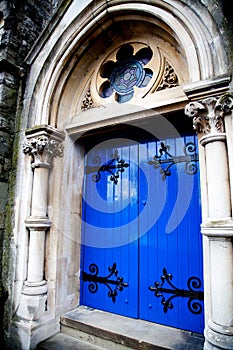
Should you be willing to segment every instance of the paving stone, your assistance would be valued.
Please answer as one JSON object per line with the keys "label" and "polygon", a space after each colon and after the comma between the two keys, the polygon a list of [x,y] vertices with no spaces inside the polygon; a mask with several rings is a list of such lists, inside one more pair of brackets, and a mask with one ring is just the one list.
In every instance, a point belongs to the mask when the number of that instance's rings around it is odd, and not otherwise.
{"label": "paving stone", "polygon": [[70,336],[63,333],[59,333],[38,345],[38,350],[102,350],[103,348],[94,345],[75,338]]}
{"label": "paving stone", "polygon": [[141,320],[133,319],[97,310],[84,307],[79,307],[77,309],[67,313],[61,317],[62,332],[103,347],[109,350],[132,348],[136,349],[151,350],[202,350],[203,348],[204,337],[200,334],[196,334],[189,331],[185,331]]}

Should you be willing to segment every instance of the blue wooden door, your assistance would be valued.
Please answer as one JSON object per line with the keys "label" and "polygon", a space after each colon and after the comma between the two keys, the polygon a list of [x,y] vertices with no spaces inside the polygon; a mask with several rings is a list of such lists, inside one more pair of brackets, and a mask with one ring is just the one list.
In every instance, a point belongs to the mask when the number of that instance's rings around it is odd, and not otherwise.
{"label": "blue wooden door", "polygon": [[83,202],[81,301],[83,305],[119,314],[197,332],[203,333],[203,289],[202,266],[202,247],[200,229],[200,206],[197,143],[195,135],[158,140],[128,141],[121,139],[108,140],[95,146],[88,151],[85,158],[85,173]]}
{"label": "blue wooden door", "polygon": [[132,144],[123,146],[120,141],[117,147],[112,147],[111,142],[105,142],[103,146],[100,144],[87,153],[85,169],[85,187],[83,200],[82,271],[82,304],[89,306],[131,317],[138,317],[138,297],[135,293],[138,289],[138,267],[139,261],[138,251],[139,247],[138,234],[138,182],[139,172],[137,150],[137,145]]}

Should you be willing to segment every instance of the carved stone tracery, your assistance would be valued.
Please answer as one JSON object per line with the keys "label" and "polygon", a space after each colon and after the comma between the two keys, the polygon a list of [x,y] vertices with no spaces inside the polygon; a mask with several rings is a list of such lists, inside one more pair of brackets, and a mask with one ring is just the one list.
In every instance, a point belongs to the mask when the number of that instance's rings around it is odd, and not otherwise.
{"label": "carved stone tracery", "polygon": [[[162,57],[159,69],[161,71],[159,75],[154,74],[153,69],[146,67],[144,70],[144,65],[147,66],[148,62],[150,62],[152,55],[152,50],[149,48],[144,48],[136,52],[135,50],[135,58],[134,55],[128,63],[127,59],[114,62],[111,60],[103,63],[98,74],[98,78],[105,79],[101,86],[97,89],[98,95],[103,99],[109,98],[112,95],[114,95],[114,100],[120,103],[131,101],[132,96],[138,92],[133,91],[135,87],[144,89],[148,88],[151,94],[161,90],[169,89],[178,86],[180,82],[173,66],[167,61],[166,57]],[[80,105],[81,112],[86,111],[100,106],[95,101],[92,94],[91,84],[90,82],[84,93]],[[142,50],[151,50],[151,55],[149,58],[149,52],[144,58],[137,56],[140,52],[146,53]],[[132,45],[124,45],[117,51],[119,52],[125,48],[123,47],[128,47],[134,50]],[[153,84],[148,83],[153,80]],[[138,73],[141,72],[142,76]]]}
{"label": "carved stone tracery", "polygon": [[165,89],[174,87],[179,85],[178,78],[173,67],[166,61],[165,62],[165,66],[162,80],[156,91],[159,91]]}
{"label": "carved stone tracery", "polygon": [[82,102],[81,109],[83,111],[85,111],[92,108],[96,107],[94,103],[91,95],[90,86],[89,87],[86,92]]}

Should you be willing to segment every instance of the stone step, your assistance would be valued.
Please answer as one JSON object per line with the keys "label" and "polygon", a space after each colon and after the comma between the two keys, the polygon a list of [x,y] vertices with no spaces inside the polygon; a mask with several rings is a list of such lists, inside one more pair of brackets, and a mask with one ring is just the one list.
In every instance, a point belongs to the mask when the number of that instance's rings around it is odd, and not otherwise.
{"label": "stone step", "polygon": [[37,348],[39,350],[107,350],[97,346],[96,346],[90,343],[88,343],[73,337],[63,333],[59,333],[54,336],[40,343]]}
{"label": "stone step", "polygon": [[148,322],[141,320],[133,319],[85,307],[79,307],[76,309],[67,313],[61,317],[61,332],[93,345],[109,350],[125,350],[130,348],[144,350],[203,350],[204,337],[198,334]]}

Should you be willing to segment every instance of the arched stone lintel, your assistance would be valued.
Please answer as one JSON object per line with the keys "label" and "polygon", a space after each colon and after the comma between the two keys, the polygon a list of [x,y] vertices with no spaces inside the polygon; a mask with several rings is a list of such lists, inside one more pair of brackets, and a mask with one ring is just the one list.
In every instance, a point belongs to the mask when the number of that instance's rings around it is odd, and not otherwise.
{"label": "arched stone lintel", "polygon": [[[67,17],[70,22],[65,28],[65,30],[59,32],[58,39],[52,48],[46,48],[50,56],[50,61],[49,68],[45,68],[46,59],[38,56],[34,62],[35,65],[39,67],[40,72],[35,81],[31,81],[34,86],[32,92],[37,85],[38,104],[40,105],[35,104],[36,116],[36,123],[46,123],[52,107],[52,103],[57,84],[68,59],[75,55],[80,42],[87,36],[89,31],[99,23],[109,20],[109,16],[112,18],[120,12],[125,13],[132,10],[136,15],[139,10],[150,17],[158,18],[169,26],[184,49],[189,68],[190,82],[209,78],[226,71],[227,67],[223,57],[215,52],[223,52],[218,40],[215,40],[216,45],[209,45],[210,39],[210,34],[207,25],[210,16],[206,8],[204,9],[207,21],[200,19],[195,11],[190,7],[182,2],[163,3],[162,8],[157,1],[150,2],[150,4],[140,1],[133,3],[123,3],[109,1],[107,9],[103,5],[96,8],[92,4],[92,10],[98,15],[94,16],[85,16],[88,12],[88,5],[83,11],[81,15],[76,17],[71,16],[72,4],[65,14],[64,19]],[[213,57],[222,61],[214,66],[220,67],[221,72],[213,72]],[[40,75],[43,76],[43,84],[39,82]],[[60,45],[63,41],[67,45]],[[50,54],[53,49],[53,56]],[[61,87],[60,93],[63,93]]]}

